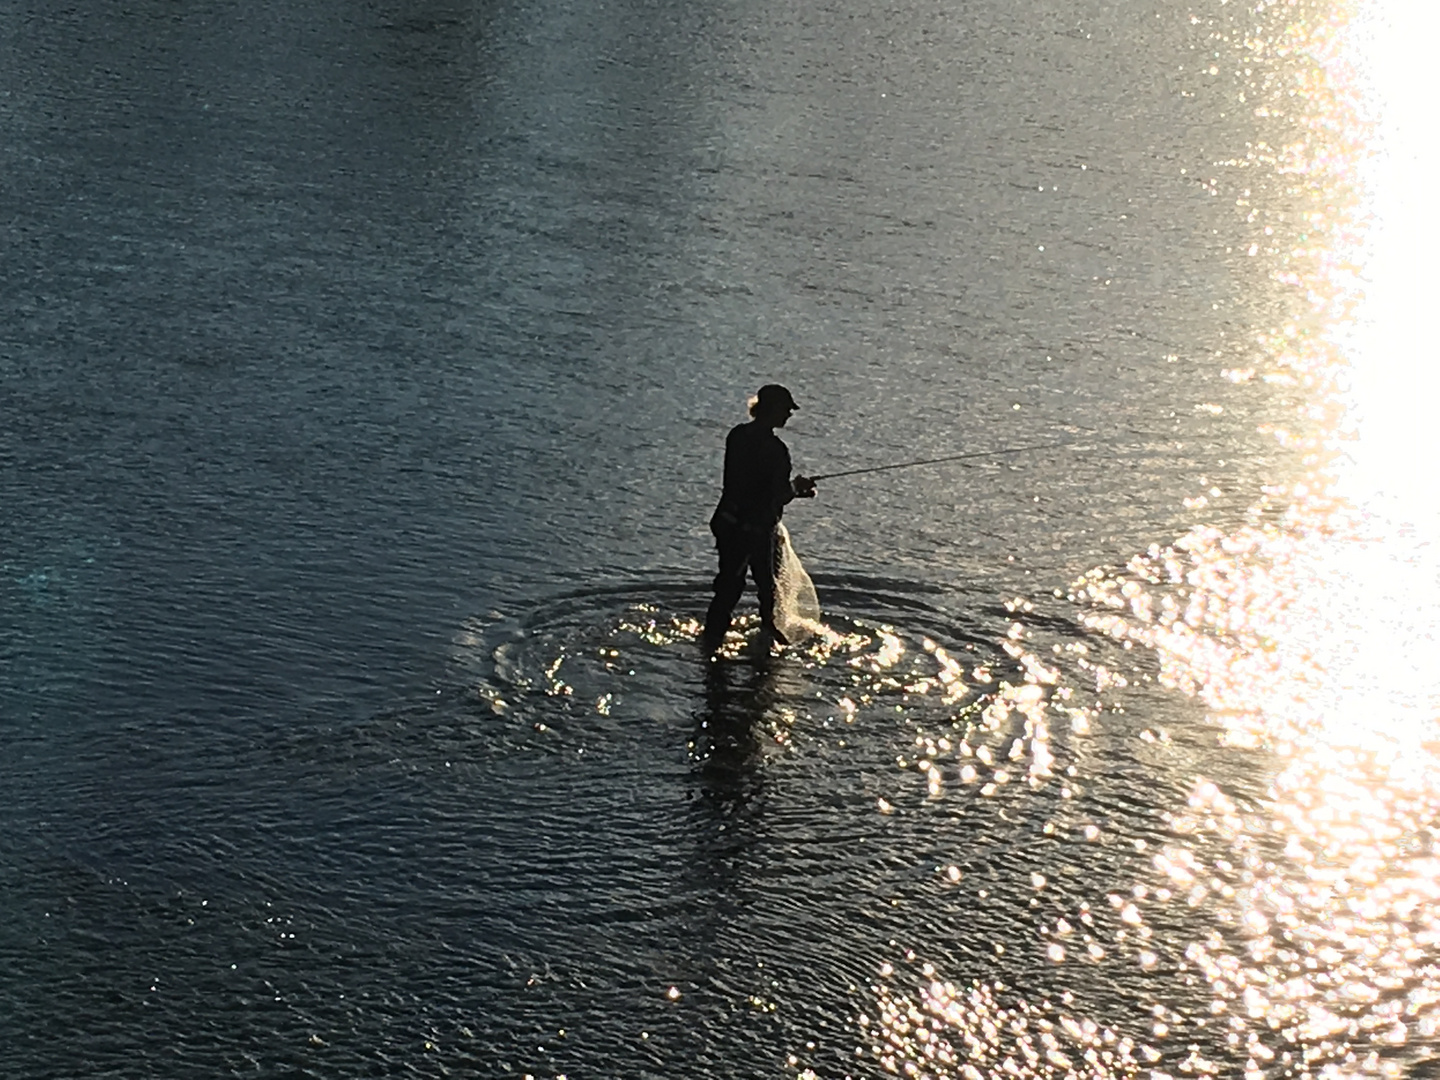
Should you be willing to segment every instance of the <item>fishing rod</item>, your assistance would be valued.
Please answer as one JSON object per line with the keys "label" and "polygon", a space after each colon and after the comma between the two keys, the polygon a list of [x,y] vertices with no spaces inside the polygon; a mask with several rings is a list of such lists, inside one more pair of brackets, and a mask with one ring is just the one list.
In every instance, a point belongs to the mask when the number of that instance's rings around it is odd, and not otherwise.
{"label": "fishing rod", "polygon": [[955,461],[1076,445],[1087,440],[1079,439],[1052,443],[1036,444],[986,451],[962,453],[933,458],[908,461],[878,466],[859,468],[818,475],[810,478],[815,482],[842,477]]}

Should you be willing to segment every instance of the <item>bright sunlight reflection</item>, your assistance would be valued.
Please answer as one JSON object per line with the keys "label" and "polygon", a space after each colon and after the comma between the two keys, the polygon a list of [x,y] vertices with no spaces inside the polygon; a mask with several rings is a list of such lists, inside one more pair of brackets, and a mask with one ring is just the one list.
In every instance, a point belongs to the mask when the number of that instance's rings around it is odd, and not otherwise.
{"label": "bright sunlight reflection", "polygon": [[[1440,806],[1440,474],[1440,380],[1434,343],[1440,216],[1434,131],[1436,7],[1412,0],[1370,0],[1324,14],[1284,0],[1252,9],[1266,27],[1212,35],[1246,64],[1292,62],[1289,97],[1260,97],[1271,84],[1248,84],[1257,117],[1291,114],[1302,135],[1279,149],[1259,143],[1235,167],[1267,171],[1292,198],[1309,198],[1293,251],[1278,251],[1274,277],[1318,317],[1324,331],[1270,327],[1255,365],[1269,377],[1305,387],[1319,434],[1274,433],[1309,469],[1298,481],[1265,489],[1246,526],[1234,530],[1201,523],[1169,547],[1154,546],[1117,575],[1095,570],[1073,586],[1093,631],[1158,658],[1162,684],[1200,698],[1234,755],[1260,755],[1273,779],[1261,802],[1232,799],[1222,778],[1195,777],[1188,804],[1166,818],[1171,836],[1134,887],[1043,930],[1052,964],[1134,962],[1147,972],[1171,962],[1210,990],[1210,1017],[1181,1016],[1184,1006],[1160,985],[1137,1011],[1153,1020],[1138,1040],[1072,1013],[1068,994],[1039,1002],[1002,1001],[987,985],[954,986],[911,952],[879,973],[875,1014],[863,1018],[870,1054],[891,1072],[935,1077],[1169,1075],[1271,1077],[1403,1076],[1428,1055],[1414,1044],[1440,1036],[1440,861],[1435,855]],[[1042,726],[1047,707],[1063,713],[1069,689],[1042,666],[1019,692]],[[1186,1023],[1215,1032],[1209,1045],[1234,1063],[1207,1060]],[[1295,203],[1255,208],[1283,222]],[[1251,257],[1270,241],[1262,217]],[[891,984],[911,978],[919,990],[906,994]]]}
{"label": "bright sunlight reflection", "polygon": [[1289,280],[1325,302],[1329,340],[1307,343],[1282,333],[1288,351],[1269,358],[1339,399],[1341,421],[1310,448],[1314,470],[1291,489],[1269,492],[1288,507],[1282,524],[1252,524],[1233,533],[1201,526],[1169,548],[1134,559],[1127,576],[1084,584],[1098,608],[1091,625],[1155,649],[1166,683],[1202,697],[1232,745],[1278,751],[1281,766],[1260,813],[1238,810],[1216,782],[1198,781],[1188,809],[1170,822],[1178,838],[1155,862],[1173,889],[1219,894],[1216,931],[1185,952],[1212,987],[1214,1013],[1228,1018],[1231,1044],[1246,1053],[1245,1075],[1404,1075],[1406,1043],[1437,1035],[1440,997],[1440,864],[1433,855],[1434,824],[1440,809],[1440,774],[1435,761],[1440,695],[1436,645],[1440,621],[1440,495],[1432,311],[1437,221],[1429,49],[1436,18],[1425,5],[1392,2],[1363,5],[1348,25],[1338,24],[1323,57],[1325,91],[1312,97],[1311,137],[1330,139],[1329,151],[1310,148],[1316,186],[1359,190],[1354,251],[1338,238],[1307,277],[1292,274]]}
{"label": "bright sunlight reflection", "polygon": [[1357,438],[1351,447],[1352,469],[1342,473],[1340,491],[1394,526],[1414,525],[1428,539],[1440,524],[1440,483],[1435,466],[1440,434],[1435,415],[1440,376],[1435,363],[1436,258],[1440,253],[1440,207],[1434,188],[1440,157],[1434,137],[1435,70],[1432,49],[1440,24],[1435,6],[1414,0],[1380,0],[1362,8],[1353,25],[1349,55],[1375,127],[1367,150],[1357,156],[1358,181],[1367,201],[1367,229],[1359,258],[1362,293],[1351,332],[1339,342],[1350,359],[1350,420]]}

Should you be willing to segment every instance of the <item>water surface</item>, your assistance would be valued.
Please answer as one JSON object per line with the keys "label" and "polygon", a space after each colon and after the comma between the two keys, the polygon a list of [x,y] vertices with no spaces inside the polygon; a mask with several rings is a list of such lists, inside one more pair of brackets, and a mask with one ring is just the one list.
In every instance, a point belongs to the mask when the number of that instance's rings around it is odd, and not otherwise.
{"label": "water surface", "polygon": [[[0,2],[0,725],[0,1074],[19,1077],[360,1076],[1425,1075],[1440,1001],[1434,916],[1433,563],[1413,503],[1376,511],[1345,463],[1365,460],[1352,390],[1378,355],[1343,341],[1360,289],[1345,271],[1374,221],[1366,88],[1352,76],[1355,11],[1327,4],[804,4],[496,3],[39,6]],[[1046,442],[1068,446],[835,480],[786,517],[833,634],[769,659],[745,644],[752,608],[719,663],[697,655],[723,435],[762,382],[786,382],[803,406],[785,434],[800,469],[815,473]]]}

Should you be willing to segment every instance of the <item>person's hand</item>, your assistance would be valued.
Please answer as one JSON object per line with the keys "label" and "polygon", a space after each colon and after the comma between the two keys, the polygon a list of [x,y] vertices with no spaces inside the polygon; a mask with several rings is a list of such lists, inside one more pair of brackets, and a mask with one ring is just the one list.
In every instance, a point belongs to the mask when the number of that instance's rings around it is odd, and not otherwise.
{"label": "person's hand", "polygon": [[793,478],[792,484],[796,497],[803,498],[813,498],[816,493],[816,483],[813,479],[803,476],[798,475]]}

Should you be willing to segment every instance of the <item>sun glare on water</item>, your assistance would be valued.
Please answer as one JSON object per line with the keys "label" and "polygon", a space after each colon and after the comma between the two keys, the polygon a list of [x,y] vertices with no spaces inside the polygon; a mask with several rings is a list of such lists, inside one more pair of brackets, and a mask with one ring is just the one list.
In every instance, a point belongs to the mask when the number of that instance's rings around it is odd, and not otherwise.
{"label": "sun glare on water", "polygon": [[1331,553],[1335,590],[1353,600],[1353,614],[1328,633],[1357,647],[1346,650],[1333,640],[1329,665],[1345,693],[1327,718],[1330,731],[1361,742],[1373,734],[1398,740],[1403,751],[1436,739],[1440,705],[1440,666],[1435,660],[1440,633],[1440,515],[1440,433],[1435,312],[1436,259],[1440,254],[1440,205],[1432,186],[1440,160],[1435,144],[1433,56],[1429,52],[1440,23],[1433,5],[1397,0],[1380,0],[1362,7],[1350,27],[1347,54],[1372,122],[1367,142],[1354,153],[1355,180],[1364,200],[1364,232],[1355,261],[1360,269],[1354,316],[1336,329],[1336,345],[1344,368],[1346,409],[1332,491],[1359,513],[1358,540]]}
{"label": "sun glare on water", "polygon": [[[1418,762],[1414,752],[1440,737],[1440,665],[1435,662],[1440,626],[1440,437],[1434,317],[1435,258],[1440,252],[1440,205],[1430,188],[1440,157],[1434,146],[1431,42],[1440,22],[1431,6],[1402,0],[1372,0],[1337,27],[1325,67],[1331,100],[1343,99],[1348,107],[1329,116],[1321,100],[1312,126],[1333,144],[1323,183],[1348,186],[1359,195],[1354,242],[1331,249],[1303,288],[1333,298],[1325,339],[1287,359],[1330,390],[1341,410],[1334,428],[1316,439],[1316,470],[1297,485],[1285,529],[1191,540],[1191,555],[1214,586],[1196,592],[1250,631],[1246,646],[1204,659],[1190,676],[1229,715],[1252,715],[1257,737],[1353,746]],[[1161,635],[1161,653],[1194,654],[1195,634]]]}
{"label": "sun glare on water", "polygon": [[[1308,304],[1320,333],[1272,327],[1255,367],[1306,389],[1312,425],[1274,434],[1306,462],[1303,477],[1266,489],[1244,527],[1201,524],[1174,543],[1136,556],[1122,574],[1091,573],[1073,588],[1091,630],[1155,658],[1162,684],[1202,700],[1224,746],[1273,761],[1263,802],[1232,797],[1223,778],[1196,777],[1188,804],[1166,817],[1172,836],[1130,894],[1111,895],[1112,941],[1065,921],[1049,932],[1051,962],[1112,962],[1121,954],[1151,972],[1169,950],[1185,978],[1198,977],[1211,996],[1204,1042],[1190,1034],[1188,1055],[1174,1046],[1176,1017],[1163,989],[1131,1010],[1154,1018],[1146,1031],[1087,1020],[1062,997],[1040,1003],[1008,1001],[985,985],[952,986],[926,964],[916,993],[877,984],[878,1007],[865,1024],[875,1055],[893,1071],[918,1076],[1205,1076],[1286,1077],[1405,1076],[1432,1059],[1440,1025],[1440,764],[1440,371],[1437,367],[1435,263],[1440,251],[1433,50],[1440,17],[1428,3],[1375,0],[1333,8],[1328,18],[1294,3],[1260,3],[1270,31],[1246,33],[1246,57],[1303,55],[1300,108],[1305,137],[1277,150],[1259,144],[1242,166],[1291,178],[1314,195],[1306,216],[1313,246],[1284,257],[1274,278]],[[1064,712],[1065,689],[1039,674],[1026,692],[1038,725]],[[1192,941],[1166,942],[1149,927],[1179,919]]]}
{"label": "sun glare on water", "polygon": [[[1314,275],[1292,279],[1327,307],[1327,333],[1272,357],[1333,398],[1339,421],[1309,444],[1314,469],[1288,491],[1272,492],[1288,503],[1283,522],[1228,531],[1201,526],[1172,547],[1132,560],[1129,576],[1092,585],[1093,625],[1154,649],[1166,682],[1203,699],[1231,745],[1273,750],[1280,761],[1262,812],[1238,811],[1217,784],[1201,779],[1186,811],[1173,819],[1176,841],[1156,862],[1178,892],[1206,880],[1221,887],[1217,932],[1187,947],[1187,961],[1204,974],[1248,1075],[1407,1075],[1406,1046],[1440,1031],[1440,861],[1434,857],[1440,778],[1435,759],[1440,719],[1440,495],[1433,307],[1438,203],[1426,186],[1435,174],[1430,48],[1437,19],[1422,5],[1394,1],[1361,5],[1347,22],[1337,22],[1323,64],[1326,93],[1313,100],[1312,132],[1331,152],[1310,154],[1319,183],[1347,187],[1358,195],[1353,251],[1340,244],[1316,261]],[[1340,115],[1325,112],[1327,101],[1346,102]]]}

